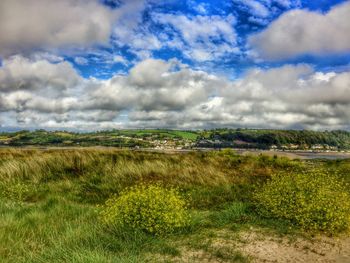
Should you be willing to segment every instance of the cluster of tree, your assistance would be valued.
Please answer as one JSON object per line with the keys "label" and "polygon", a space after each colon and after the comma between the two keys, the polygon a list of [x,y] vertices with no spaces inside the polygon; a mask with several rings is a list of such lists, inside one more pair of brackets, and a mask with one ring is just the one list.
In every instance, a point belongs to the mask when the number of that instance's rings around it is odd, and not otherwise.
{"label": "cluster of tree", "polygon": [[253,147],[260,148],[267,148],[273,146],[282,147],[286,145],[296,145],[308,147],[312,147],[314,145],[326,145],[332,147],[336,147],[339,149],[350,149],[350,132],[337,130],[333,131],[321,131],[299,130],[275,130],[243,129],[215,129],[217,130],[204,131],[203,133],[209,140],[218,140],[224,142],[231,142],[245,148]]}

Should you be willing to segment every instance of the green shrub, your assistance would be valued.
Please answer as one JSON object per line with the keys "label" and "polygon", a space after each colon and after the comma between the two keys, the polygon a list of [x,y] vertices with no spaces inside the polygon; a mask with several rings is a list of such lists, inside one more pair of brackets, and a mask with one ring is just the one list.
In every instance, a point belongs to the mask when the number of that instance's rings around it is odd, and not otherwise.
{"label": "green shrub", "polygon": [[209,217],[213,225],[218,226],[216,227],[221,227],[227,224],[238,223],[243,224],[248,218],[249,217],[248,212],[248,206],[246,203],[238,202],[232,202],[232,203],[226,206],[224,210],[216,211],[212,212],[210,216]]}
{"label": "green shrub", "polygon": [[347,190],[347,185],[340,179],[335,176],[332,176],[323,171],[313,171],[307,174],[278,175],[274,177],[263,186],[261,190],[255,193],[254,197],[257,204],[258,211],[264,216],[286,219],[306,230],[314,230],[332,233],[348,230],[350,225],[350,196]]}
{"label": "green shrub", "polygon": [[142,185],[135,186],[124,191],[117,197],[113,197],[107,200],[101,215],[102,220],[109,226],[128,227],[135,229],[142,230],[151,234],[160,235],[172,232],[179,228],[187,226],[189,222],[189,217],[187,211],[187,202],[182,198],[177,190],[173,188],[169,189],[165,189],[158,185]]}

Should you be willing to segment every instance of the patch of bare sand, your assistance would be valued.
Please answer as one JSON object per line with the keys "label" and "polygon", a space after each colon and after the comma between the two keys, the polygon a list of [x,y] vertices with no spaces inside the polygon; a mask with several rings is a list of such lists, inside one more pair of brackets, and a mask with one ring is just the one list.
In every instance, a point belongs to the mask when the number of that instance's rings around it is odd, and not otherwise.
{"label": "patch of bare sand", "polygon": [[147,262],[158,263],[166,263],[164,262],[170,263],[168,262],[175,263],[194,263],[198,262],[203,263],[219,263],[223,261],[220,261],[216,258],[202,250],[196,250],[184,248],[181,249],[181,255],[179,256],[174,257],[157,254],[155,254],[149,255],[145,261]]}
{"label": "patch of bare sand", "polygon": [[221,245],[225,246],[228,242],[244,255],[250,256],[252,258],[252,262],[301,262],[310,263],[317,262],[322,263],[350,263],[350,238],[333,238],[322,236],[308,239],[299,237],[294,239],[276,236],[253,230],[240,233],[238,240],[217,240],[216,245]]}

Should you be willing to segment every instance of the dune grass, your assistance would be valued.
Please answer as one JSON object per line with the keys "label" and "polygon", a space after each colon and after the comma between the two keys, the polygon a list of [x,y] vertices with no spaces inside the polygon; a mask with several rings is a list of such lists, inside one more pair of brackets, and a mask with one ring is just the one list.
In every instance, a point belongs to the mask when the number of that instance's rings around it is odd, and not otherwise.
{"label": "dune grass", "polygon": [[[332,164],[300,161],[277,157],[257,156],[240,156],[231,151],[224,151],[203,153],[199,152],[175,154],[123,151],[108,149],[87,148],[77,149],[17,149],[9,148],[0,150],[0,262],[155,262],[163,257],[170,261],[178,257],[183,253],[184,247],[200,247],[213,257],[224,262],[246,262],[248,259],[235,250],[228,252],[213,250],[205,246],[206,237],[210,237],[210,229],[225,229],[238,230],[254,226],[259,226],[285,233],[296,231],[287,222],[274,219],[263,219],[256,213],[252,204],[252,195],[255,189],[274,174],[283,171],[303,171],[319,166],[335,169]],[[189,198],[192,223],[189,227],[173,234],[162,237],[156,237],[142,232],[125,229],[113,230],[104,228],[98,218],[100,207],[112,194],[118,195],[123,189],[141,183],[157,183],[165,187],[172,186],[178,187]],[[336,167],[349,167],[348,162],[344,161]],[[339,172],[346,176],[346,168],[338,168]]]}

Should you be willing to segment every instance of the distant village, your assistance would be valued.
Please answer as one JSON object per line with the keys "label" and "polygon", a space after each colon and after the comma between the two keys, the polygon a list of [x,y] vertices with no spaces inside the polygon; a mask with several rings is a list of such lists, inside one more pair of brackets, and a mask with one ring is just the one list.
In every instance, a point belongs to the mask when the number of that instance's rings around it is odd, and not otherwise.
{"label": "distant village", "polygon": [[[229,148],[252,149],[262,149],[261,145],[257,145],[256,143],[250,143],[243,141],[239,140],[235,140],[231,142],[218,139],[211,140],[207,139],[200,139],[195,145],[199,148]],[[339,151],[338,147],[327,145],[329,144],[315,144],[311,145],[303,144],[285,144],[283,145],[272,145],[264,147],[266,150],[277,151],[306,151],[315,152],[319,151],[326,152],[337,152]]]}
{"label": "distant village", "polygon": [[[212,148],[216,149],[227,148],[250,149],[261,149],[261,147],[256,144],[242,141],[238,140],[234,140],[231,142],[223,140],[217,139],[210,139],[202,138],[195,141],[177,138],[158,139],[150,137],[140,138],[132,138],[124,136],[122,137],[128,139],[135,139],[143,142],[147,142],[151,148],[162,150],[171,149],[181,150],[182,149],[197,149]],[[329,144],[315,144],[311,145],[303,144],[286,144],[284,145],[272,145],[267,147],[266,150],[277,151],[298,151],[321,152],[337,152],[339,151],[338,147],[327,145]],[[140,148],[138,145],[134,148]],[[345,152],[343,149],[341,152]]]}

